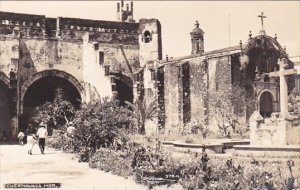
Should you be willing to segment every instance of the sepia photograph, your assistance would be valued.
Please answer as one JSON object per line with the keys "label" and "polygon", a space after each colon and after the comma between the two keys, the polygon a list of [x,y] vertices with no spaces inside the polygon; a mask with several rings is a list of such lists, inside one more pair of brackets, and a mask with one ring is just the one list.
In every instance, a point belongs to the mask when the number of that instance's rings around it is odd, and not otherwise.
{"label": "sepia photograph", "polygon": [[21,189],[88,190],[300,190],[300,1],[80,1],[1,1],[0,6],[0,190]]}

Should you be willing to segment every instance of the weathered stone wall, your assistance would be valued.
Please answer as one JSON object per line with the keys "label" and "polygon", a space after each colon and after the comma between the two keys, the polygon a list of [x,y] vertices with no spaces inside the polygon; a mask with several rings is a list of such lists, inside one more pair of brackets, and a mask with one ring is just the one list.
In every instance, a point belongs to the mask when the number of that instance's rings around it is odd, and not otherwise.
{"label": "weathered stone wall", "polygon": [[[121,73],[127,76],[131,76],[130,75],[129,67],[132,67],[131,68],[134,72],[139,66],[138,60],[139,50],[138,46],[134,45],[122,45],[122,47],[119,46],[119,44],[99,44],[99,51],[104,52],[104,64],[110,66],[110,71],[113,72],[123,72]],[[128,66],[125,59],[127,59],[129,63],[129,66]],[[124,55],[123,54],[121,48],[124,50],[125,57]]]}
{"label": "weathered stone wall", "polygon": [[7,77],[9,77],[9,73],[11,70],[12,69],[17,69],[17,61],[19,57],[19,40],[16,38],[10,37],[6,37],[0,36],[0,71],[1,71],[6,74]]}
{"label": "weathered stone wall", "polygon": [[35,73],[50,69],[55,69],[63,71],[69,73],[73,76],[79,81],[83,81],[82,72],[82,43],[74,43],[54,40],[38,39],[29,39],[25,38],[20,40],[20,65],[21,85],[27,79]]}
{"label": "weathered stone wall", "polygon": [[[109,74],[115,74],[120,73],[130,78],[131,76],[126,60],[127,59],[131,68],[134,68],[137,63],[138,55],[139,50],[137,46],[131,45],[126,45],[122,46],[126,59],[123,54],[120,46],[116,44],[106,44],[100,43],[98,48],[95,49],[94,43],[85,42],[83,47],[84,55],[83,68],[84,82],[90,84],[91,88],[96,89],[97,92],[91,92],[96,94],[101,98],[108,97],[112,97],[112,90],[111,86],[110,77],[106,75],[105,70],[105,66],[109,66]],[[99,61],[99,55],[100,51],[104,53],[104,63],[101,65]]]}
{"label": "weathered stone wall", "polygon": [[[171,62],[165,66],[165,78],[164,82],[165,88],[165,106],[166,120],[165,125],[167,132],[172,125],[183,125],[191,121],[199,119],[208,119],[211,130],[216,131],[217,127],[214,117],[214,105],[216,98],[220,93],[229,92],[231,85],[231,61],[230,56],[225,56],[207,59],[207,61],[203,55],[203,57],[191,58],[180,60],[180,62]],[[183,70],[188,69],[188,72]],[[186,67],[187,63],[189,67]],[[190,116],[186,115],[190,113]]]}
{"label": "weathered stone wall", "polygon": [[300,128],[299,126],[295,127],[297,126],[288,126],[287,129],[287,144],[290,145],[300,145]]}
{"label": "weathered stone wall", "polygon": [[207,79],[208,75],[207,70],[207,65],[203,58],[199,58],[197,59],[193,59],[189,60],[190,66],[190,84],[191,96],[190,94],[191,100],[191,121],[196,120],[198,120],[206,117],[205,112],[206,114],[207,105],[206,107],[207,99],[207,92],[208,94],[207,87]]}
{"label": "weathered stone wall", "polygon": [[[220,57],[208,59],[208,77],[209,89],[208,98],[209,116],[208,120],[210,129],[213,131],[217,131],[218,130],[215,118],[214,117],[215,115],[213,109],[214,111],[214,104],[218,98],[223,93],[222,97],[227,96],[223,94],[227,92],[228,92],[232,85],[231,80],[231,61],[230,56],[224,56]],[[230,106],[232,105],[227,105]]]}
{"label": "weathered stone wall", "polygon": [[179,119],[179,93],[178,87],[179,89],[178,71],[178,67],[175,66],[175,63],[172,63],[165,66],[165,78],[164,82],[165,100],[165,109],[166,119],[165,124],[166,132],[174,130],[178,131],[178,128],[173,128],[171,127],[176,126],[180,123]]}
{"label": "weathered stone wall", "polygon": [[0,12],[0,34],[6,35],[10,35],[19,36],[17,35],[32,37],[41,37],[45,36],[45,16],[43,15],[38,15],[22,14],[6,12]]}

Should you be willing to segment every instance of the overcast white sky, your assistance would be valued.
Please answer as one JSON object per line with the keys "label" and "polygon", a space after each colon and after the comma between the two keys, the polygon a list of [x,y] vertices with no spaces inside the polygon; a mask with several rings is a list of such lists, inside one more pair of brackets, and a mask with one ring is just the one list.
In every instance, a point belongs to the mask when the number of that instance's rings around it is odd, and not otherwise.
{"label": "overcast white sky", "polygon": [[[261,27],[261,22],[258,16],[262,11],[267,17],[264,21],[265,28],[267,35],[273,36],[277,33],[279,43],[287,48],[287,51],[290,56],[300,56],[300,1],[221,1],[138,1],[134,1],[134,17],[137,21],[141,18],[156,18],[160,20],[162,27],[163,56],[167,54],[171,57],[189,55],[191,51],[190,32],[194,27],[195,20],[199,21],[201,27],[205,33],[204,39],[205,43],[204,47],[205,51],[228,47],[229,45],[229,14],[230,16],[230,46],[238,45],[240,40],[246,43],[250,29],[252,32],[253,36],[257,35]],[[116,1],[50,1],[1,1],[1,11],[36,14],[41,14],[50,17],[56,17],[60,16],[102,20],[116,20]],[[129,4],[129,1],[124,2]]]}

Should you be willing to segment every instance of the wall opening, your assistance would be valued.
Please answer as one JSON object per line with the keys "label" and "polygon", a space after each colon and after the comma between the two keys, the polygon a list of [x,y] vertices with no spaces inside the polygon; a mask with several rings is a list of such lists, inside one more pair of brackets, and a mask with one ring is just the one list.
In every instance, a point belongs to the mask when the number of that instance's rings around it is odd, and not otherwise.
{"label": "wall opening", "polygon": [[[9,101],[10,103],[9,96],[9,89],[4,83],[0,81],[0,137],[2,138],[3,133],[6,133],[7,136],[10,136],[10,106]],[[2,140],[1,138],[0,140]]]}
{"label": "wall opening", "polygon": [[116,98],[120,101],[120,105],[123,106],[127,105],[126,104],[126,101],[132,103],[133,103],[133,88],[123,81],[118,79],[115,80],[116,84],[116,90],[118,93],[116,94],[118,94]]}
{"label": "wall opening", "polygon": [[104,52],[99,52],[99,64],[101,67],[104,63]]}
{"label": "wall opening", "polygon": [[260,98],[260,114],[265,118],[266,118],[270,117],[273,111],[273,101],[272,94],[269,92],[263,92],[263,93]]}
{"label": "wall opening", "polygon": [[34,121],[32,121],[33,112],[36,107],[41,105],[48,101],[51,102],[53,101],[58,88],[62,89],[64,95],[63,99],[68,101],[73,104],[75,108],[79,107],[81,102],[81,98],[80,94],[75,86],[66,79],[60,77],[54,76],[46,76],[39,79],[30,85],[26,91],[24,96],[23,103],[23,111],[22,120],[20,123],[20,128],[25,130],[29,123]]}
{"label": "wall opening", "polygon": [[151,33],[147,30],[144,32],[144,34],[143,38],[145,43],[148,43],[152,41]]}

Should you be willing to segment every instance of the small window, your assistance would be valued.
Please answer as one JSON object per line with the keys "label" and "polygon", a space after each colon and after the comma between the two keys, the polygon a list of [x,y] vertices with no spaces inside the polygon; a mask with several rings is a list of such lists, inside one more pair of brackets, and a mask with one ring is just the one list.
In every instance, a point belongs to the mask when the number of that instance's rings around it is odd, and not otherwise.
{"label": "small window", "polygon": [[95,43],[97,44],[94,44],[94,48],[95,50],[99,50],[99,43]]}
{"label": "small window", "polygon": [[104,52],[99,52],[99,65],[101,65],[101,67],[104,63]]}
{"label": "small window", "polygon": [[152,37],[150,32],[148,30],[144,32],[144,36],[143,36],[145,44],[146,43],[150,43],[148,42],[152,41]]}
{"label": "small window", "polygon": [[270,76],[266,75],[264,77],[264,82],[270,82],[269,77]]}

